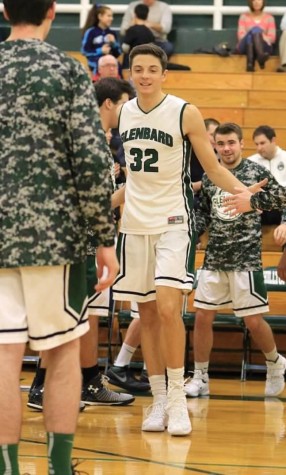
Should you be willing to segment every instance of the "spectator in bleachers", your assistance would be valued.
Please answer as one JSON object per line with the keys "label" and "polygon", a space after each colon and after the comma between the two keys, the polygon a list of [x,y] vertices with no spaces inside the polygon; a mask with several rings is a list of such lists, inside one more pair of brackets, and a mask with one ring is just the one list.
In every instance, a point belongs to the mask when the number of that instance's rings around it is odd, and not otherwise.
{"label": "spectator in bleachers", "polygon": [[83,31],[83,35],[81,51],[86,57],[88,61],[88,65],[93,74],[97,73],[98,62],[101,57],[109,54],[117,58],[121,55],[121,48],[115,31],[110,28],[113,20],[113,11],[107,6],[94,4],[89,12]]}
{"label": "spectator in bleachers", "polygon": [[142,44],[150,43],[155,41],[155,37],[153,33],[150,28],[146,24],[149,11],[149,6],[140,3],[134,7],[134,24],[127,29],[125,36],[122,43],[122,49],[124,53],[129,53],[135,45],[136,46]]}
{"label": "spectator in bleachers", "polygon": [[272,52],[276,37],[276,28],[274,18],[271,14],[263,12],[265,5],[265,0],[248,0],[248,4],[250,11],[240,15],[238,23],[238,27],[237,38],[238,38],[237,51],[240,54],[246,54],[247,58],[246,71],[254,71],[255,60],[257,60],[260,68],[264,70],[265,63]]}
{"label": "spectator in bleachers", "polygon": [[95,82],[102,78],[110,77],[114,77],[119,79],[121,77],[119,71],[119,64],[115,57],[109,54],[106,55],[99,58],[98,63],[97,72],[92,77],[92,81]]}
{"label": "spectator in bleachers", "polygon": [[151,29],[155,37],[155,43],[163,49],[167,55],[168,58],[173,54],[173,45],[167,40],[167,36],[170,32],[172,27],[172,13],[169,5],[164,2],[157,0],[144,0],[142,1],[134,1],[130,3],[124,15],[121,25],[120,34],[124,37],[128,28],[134,25],[134,9],[139,4],[144,4],[149,7],[149,11],[147,19],[146,26]]}
{"label": "spectator in bleachers", "polygon": [[286,72],[286,13],[285,13],[282,18],[280,25],[280,27],[282,31],[279,43],[279,49],[280,61],[281,65],[277,68],[277,72]]}
{"label": "spectator in bleachers", "polygon": [[[286,186],[286,151],[281,149],[276,143],[276,134],[274,129],[266,125],[263,125],[256,128],[253,133],[253,140],[257,149],[257,153],[248,157],[248,159],[268,169],[279,183],[284,186]],[[262,218],[262,224],[280,224],[281,220],[281,212],[277,210],[272,210],[270,211],[263,211],[261,218]]]}

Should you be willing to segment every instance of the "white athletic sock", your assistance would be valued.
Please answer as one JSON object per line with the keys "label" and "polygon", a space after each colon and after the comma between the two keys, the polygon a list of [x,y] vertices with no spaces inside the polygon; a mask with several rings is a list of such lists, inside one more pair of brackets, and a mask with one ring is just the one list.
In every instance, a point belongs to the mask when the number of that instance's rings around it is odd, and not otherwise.
{"label": "white athletic sock", "polygon": [[167,368],[168,383],[168,401],[169,403],[175,399],[179,400],[187,398],[186,397],[184,389],[184,367],[180,368],[172,369],[171,368]]}
{"label": "white athletic sock", "polygon": [[123,343],[119,353],[115,361],[115,366],[123,367],[129,365],[133,356],[134,352],[136,351],[136,347],[133,347]]}
{"label": "white athletic sock", "polygon": [[268,353],[264,353],[265,357],[267,361],[270,361],[275,363],[278,359],[279,355],[276,347],[276,345],[272,351]]}
{"label": "white athletic sock", "polygon": [[208,371],[209,365],[209,361],[205,362],[195,362],[194,365],[195,370],[200,370],[204,373],[207,373]]}
{"label": "white athletic sock", "polygon": [[166,379],[165,374],[161,375],[157,375],[149,376],[149,380],[151,388],[151,391],[154,399],[153,403],[166,399],[167,392],[166,385]]}

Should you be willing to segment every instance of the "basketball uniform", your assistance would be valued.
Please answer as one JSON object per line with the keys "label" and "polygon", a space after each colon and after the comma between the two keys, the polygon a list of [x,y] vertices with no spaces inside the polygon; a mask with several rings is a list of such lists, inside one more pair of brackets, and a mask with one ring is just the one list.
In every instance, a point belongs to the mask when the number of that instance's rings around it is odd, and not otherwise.
{"label": "basketball uniform", "polygon": [[120,271],[113,288],[114,298],[118,300],[135,300],[142,302],[155,299],[155,285],[164,285],[179,288],[187,291],[191,291],[193,280],[194,243],[193,196],[191,185],[189,160],[191,145],[188,139],[183,136],[182,127],[183,113],[187,103],[181,99],[167,94],[160,103],[147,113],[141,110],[136,98],[124,104],[121,110],[119,121],[119,130],[124,146],[128,176],[125,194],[125,203],[122,217],[119,243],[120,263]]}

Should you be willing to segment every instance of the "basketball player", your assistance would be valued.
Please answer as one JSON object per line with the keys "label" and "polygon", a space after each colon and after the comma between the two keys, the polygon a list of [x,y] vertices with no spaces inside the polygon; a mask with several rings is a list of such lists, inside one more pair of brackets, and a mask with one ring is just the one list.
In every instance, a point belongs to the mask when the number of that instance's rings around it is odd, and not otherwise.
{"label": "basketball player", "polygon": [[4,14],[11,24],[11,31],[7,41],[0,44],[1,57],[0,72],[0,106],[1,110],[0,133],[0,198],[1,202],[0,251],[0,354],[1,358],[0,381],[0,474],[19,475],[18,448],[21,430],[21,398],[19,382],[23,356],[28,340],[33,350],[47,352],[47,372],[44,402],[45,427],[47,432],[50,475],[72,474],[71,455],[80,399],[81,377],[79,359],[79,337],[88,331],[86,275],[86,219],[94,232],[94,242],[98,249],[97,259],[100,278],[105,264],[108,270],[107,277],[97,285],[98,292],[111,285],[118,270],[118,266],[114,246],[114,227],[111,209],[111,196],[112,190],[107,159],[107,149],[91,82],[81,65],[44,41],[55,17],[56,2],[49,0],[4,0]]}
{"label": "basketball player", "polygon": [[[128,174],[125,193],[125,204],[122,219],[119,245],[120,253],[120,271],[113,288],[115,300],[134,300],[138,302],[141,325],[142,346],[148,372],[154,403],[147,412],[141,429],[147,431],[164,431],[167,425],[170,435],[187,435],[192,431],[184,391],[184,368],[185,330],[181,316],[182,302],[182,292],[190,292],[192,288],[195,232],[192,214],[193,198],[191,186],[189,157],[192,144],[198,158],[212,181],[222,188],[232,193],[235,186],[245,187],[227,170],[219,164],[207,135],[202,117],[197,108],[176,97],[163,93],[162,86],[166,76],[167,57],[160,47],[150,44],[135,47],[130,54],[131,79],[137,92],[137,97],[123,105],[119,114],[119,129],[124,145]],[[168,391],[166,391],[165,368],[168,376]]]}
{"label": "basketball player", "polygon": [[[209,395],[209,383],[208,368],[213,339],[212,325],[217,310],[224,308],[232,308],[236,316],[242,318],[256,344],[265,355],[267,371],[265,395],[270,397],[279,395],[285,387],[284,376],[286,365],[286,359],[278,354],[271,328],[263,318],[263,313],[269,311],[266,289],[264,282],[261,257],[261,218],[257,211],[232,217],[224,211],[223,199],[225,192],[219,187],[215,186],[205,174],[202,179],[201,200],[196,215],[197,232],[200,237],[208,228],[209,234],[203,267],[200,273],[194,300],[196,311],[194,334],[194,347],[195,367],[194,376],[185,386],[186,394],[191,397],[204,396]],[[243,140],[241,127],[233,123],[225,123],[218,126],[214,133],[216,150],[219,154],[222,166],[229,170],[246,186],[265,178],[269,180],[266,188],[278,189],[279,185],[274,177],[269,171],[253,162],[242,159]]]}
{"label": "basketball player", "polygon": [[[129,404],[134,401],[134,397],[130,394],[116,392],[111,390],[107,384],[107,378],[100,373],[98,362],[98,321],[100,316],[108,318],[110,303],[110,289],[107,289],[102,292],[95,292],[96,278],[96,249],[93,243],[93,234],[90,228],[88,232],[89,238],[87,249],[87,268],[88,310],[90,330],[80,338],[80,359],[82,375],[82,381],[81,404],[80,409],[84,409],[85,405],[92,406],[102,405],[109,406],[120,406]],[[127,81],[115,78],[102,78],[94,86],[103,128],[106,133],[109,130],[116,116],[116,110],[119,104],[123,103],[129,99],[127,91],[129,87],[132,92],[131,86]],[[36,374],[30,389],[28,397],[28,407],[38,410],[42,410],[43,406],[43,397],[44,383],[46,372],[46,358],[44,356],[39,363]],[[124,190],[120,189],[112,194],[112,207],[119,205],[124,201]],[[113,174],[113,160],[110,152],[108,159],[111,176],[113,176],[113,186],[115,181]]]}

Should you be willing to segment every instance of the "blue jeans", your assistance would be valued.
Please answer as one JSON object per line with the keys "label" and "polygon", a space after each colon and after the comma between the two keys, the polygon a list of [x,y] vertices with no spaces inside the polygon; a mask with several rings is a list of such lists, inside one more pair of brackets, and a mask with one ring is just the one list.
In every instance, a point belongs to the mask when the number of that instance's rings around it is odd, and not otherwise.
{"label": "blue jeans", "polygon": [[[237,52],[240,54],[246,54],[247,50],[247,46],[248,44],[253,42],[253,35],[260,33],[261,33],[262,35],[263,31],[260,27],[257,26],[248,31],[248,33],[242,38],[237,46]],[[272,45],[270,45],[263,40],[263,46],[264,52],[266,52],[270,54],[272,53]]]}
{"label": "blue jeans", "polygon": [[169,60],[170,57],[173,53],[174,49],[173,44],[166,40],[157,40],[156,39],[155,44],[163,49],[166,54]]}

